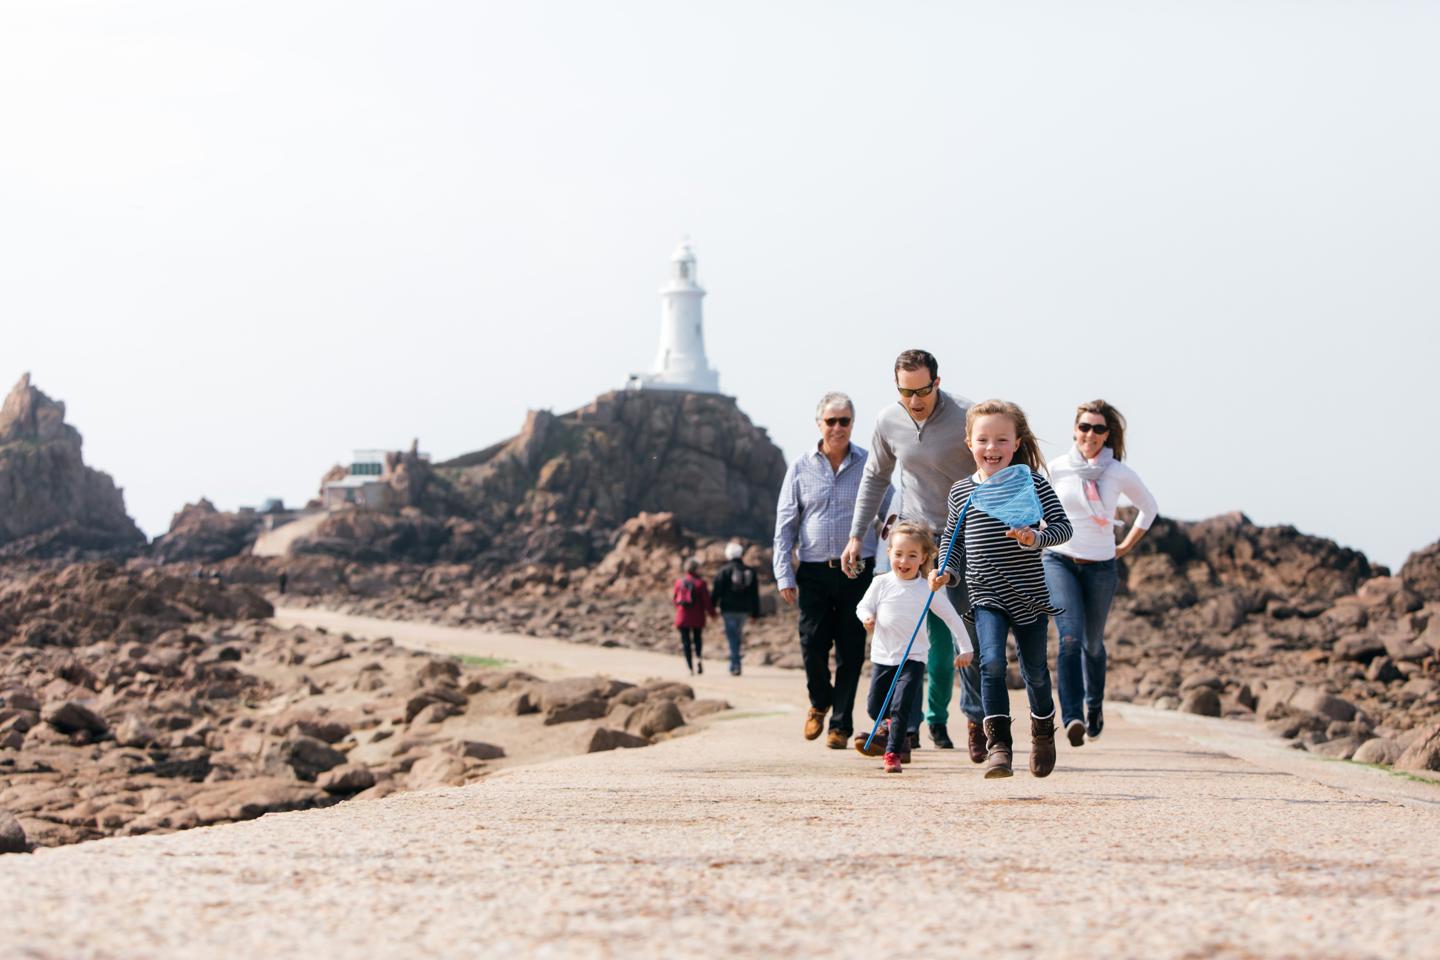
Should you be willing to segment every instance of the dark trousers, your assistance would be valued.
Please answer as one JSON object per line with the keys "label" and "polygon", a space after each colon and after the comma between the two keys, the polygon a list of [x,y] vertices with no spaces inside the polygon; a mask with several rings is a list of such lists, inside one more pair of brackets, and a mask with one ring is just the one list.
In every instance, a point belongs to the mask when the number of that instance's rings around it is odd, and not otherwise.
{"label": "dark trousers", "polygon": [[[684,654],[688,666],[693,670],[695,660],[701,659],[702,653],[702,628],[692,628],[680,627],[679,631],[681,636]],[[693,646],[693,660],[692,657],[692,644]]]}
{"label": "dark trousers", "polygon": [[908,660],[903,665],[888,665],[873,663],[867,707],[872,720],[878,719],[881,707],[893,681],[896,687],[885,715],[890,719],[886,753],[902,753],[908,749],[907,719],[914,713],[920,698],[926,666],[923,662]]}
{"label": "dark trousers", "polygon": [[[829,729],[849,734],[853,729],[853,707],[865,653],[865,630],[855,611],[873,577],[873,559],[866,559],[864,572],[852,580],[840,570],[821,563],[800,563],[796,571],[798,596],[800,641],[811,707],[831,711]],[[833,647],[835,666],[833,684],[830,671],[830,656]]]}

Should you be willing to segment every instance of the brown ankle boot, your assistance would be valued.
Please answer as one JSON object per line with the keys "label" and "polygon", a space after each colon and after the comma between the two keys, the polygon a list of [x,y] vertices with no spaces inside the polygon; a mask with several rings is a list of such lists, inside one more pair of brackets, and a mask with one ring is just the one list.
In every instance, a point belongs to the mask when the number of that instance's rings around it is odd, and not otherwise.
{"label": "brown ankle boot", "polygon": [[1012,754],[1013,744],[1010,717],[997,716],[985,718],[983,724],[987,739],[987,752],[984,777],[988,779],[1009,777],[1013,775],[1012,764]]}
{"label": "brown ankle boot", "polygon": [[986,746],[986,735],[981,723],[971,720],[967,720],[967,732],[969,756],[973,763],[985,763],[987,753]]}
{"label": "brown ankle boot", "polygon": [[1056,761],[1055,734],[1055,715],[1053,711],[1050,715],[1043,718],[1031,716],[1032,748],[1030,760],[1030,772],[1037,778],[1047,777],[1052,771]]}

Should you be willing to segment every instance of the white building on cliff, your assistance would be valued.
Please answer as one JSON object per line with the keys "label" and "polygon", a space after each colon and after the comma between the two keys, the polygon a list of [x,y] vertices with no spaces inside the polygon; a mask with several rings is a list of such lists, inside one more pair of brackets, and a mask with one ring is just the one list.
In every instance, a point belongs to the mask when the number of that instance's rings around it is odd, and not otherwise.
{"label": "white building on cliff", "polygon": [[672,256],[669,282],[660,291],[662,310],[659,346],[651,372],[631,375],[627,384],[628,389],[673,390],[706,393],[719,393],[718,373],[709,366],[704,347],[702,303],[706,291],[698,285],[695,256],[687,237]]}

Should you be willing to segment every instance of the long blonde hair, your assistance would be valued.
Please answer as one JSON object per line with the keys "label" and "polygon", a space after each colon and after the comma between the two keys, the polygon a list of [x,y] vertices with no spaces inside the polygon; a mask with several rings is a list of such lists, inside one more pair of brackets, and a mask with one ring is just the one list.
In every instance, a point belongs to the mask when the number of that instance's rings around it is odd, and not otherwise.
{"label": "long blonde hair", "polygon": [[974,423],[980,416],[1001,415],[1011,419],[1016,431],[1018,447],[1012,461],[1024,463],[1034,473],[1039,472],[1048,473],[1045,462],[1041,454],[1038,441],[1031,430],[1023,410],[1017,404],[997,399],[990,399],[975,404],[967,411],[965,437],[967,447],[971,442]]}

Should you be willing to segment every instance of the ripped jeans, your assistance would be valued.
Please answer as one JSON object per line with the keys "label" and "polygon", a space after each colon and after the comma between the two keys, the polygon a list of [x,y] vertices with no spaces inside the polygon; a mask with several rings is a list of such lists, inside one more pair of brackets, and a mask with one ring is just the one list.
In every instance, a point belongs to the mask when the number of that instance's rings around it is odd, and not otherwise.
{"label": "ripped jeans", "polygon": [[1042,557],[1047,588],[1053,605],[1064,611],[1055,618],[1060,640],[1057,658],[1057,680],[1062,727],[1074,721],[1085,722],[1083,707],[1098,708],[1104,699],[1107,657],[1104,642],[1104,630],[1117,584],[1118,573],[1115,559],[1080,564],[1067,556],[1047,550]]}

